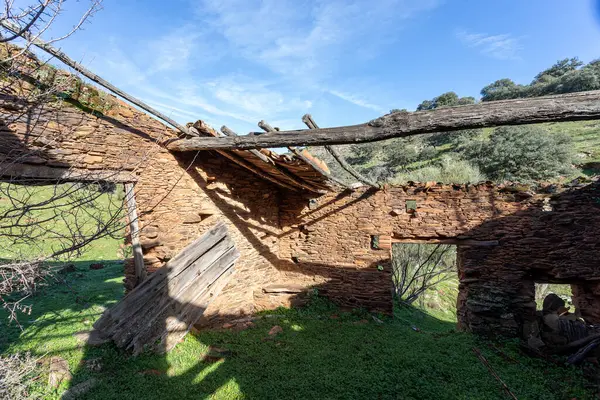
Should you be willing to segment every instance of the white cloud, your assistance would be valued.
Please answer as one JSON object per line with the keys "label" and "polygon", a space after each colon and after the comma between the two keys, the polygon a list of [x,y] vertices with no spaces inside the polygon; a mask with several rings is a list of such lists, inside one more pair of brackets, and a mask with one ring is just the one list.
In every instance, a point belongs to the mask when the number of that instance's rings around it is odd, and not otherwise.
{"label": "white cloud", "polygon": [[317,81],[344,64],[339,60],[344,57],[369,58],[378,47],[387,44],[402,25],[401,21],[436,6],[438,0],[379,0],[375,2],[364,0],[318,0],[302,2],[295,0],[267,0],[259,1],[221,0],[205,0],[198,13],[205,23],[211,25],[214,32],[224,37],[233,51],[278,73],[294,79]]}
{"label": "white cloud", "polygon": [[507,60],[519,58],[518,54],[522,48],[519,38],[516,38],[509,34],[490,35],[482,33],[470,33],[464,30],[456,31],[456,36],[461,42],[470,47],[479,49],[482,54],[498,59]]}
{"label": "white cloud", "polygon": [[327,94],[328,93],[348,102],[358,106],[376,111],[380,113],[384,113],[384,109],[380,106],[373,104],[362,99],[354,95],[342,92],[335,90],[327,90]]}
{"label": "white cloud", "polygon": [[217,78],[206,83],[207,87],[215,98],[235,108],[240,109],[252,114],[266,116],[296,109],[309,109],[313,103],[309,100],[302,100],[290,94],[286,95],[277,90],[270,88],[274,85],[267,81],[262,81],[244,76],[240,75],[231,75]]}
{"label": "white cloud", "polygon": [[[348,81],[347,66],[369,59],[385,50],[398,36],[398,31],[406,25],[404,21],[436,6],[438,0],[260,0],[204,0],[198,12],[173,29],[161,30],[156,37],[132,45],[129,51],[120,50],[116,42],[111,57],[104,57],[101,62],[114,81],[149,103],[185,122],[200,118],[218,120],[240,130],[255,127],[258,120],[279,121],[289,125],[301,124],[298,116],[309,111],[325,92],[360,107],[382,113],[384,108],[368,101],[376,85],[363,85],[361,90],[353,83],[351,93],[342,81]],[[342,90],[326,90],[332,86]]]}
{"label": "white cloud", "polygon": [[149,74],[168,72],[181,72],[193,70],[195,66],[200,65],[204,66],[209,63],[213,63],[219,60],[224,54],[222,47],[222,42],[212,37],[205,29],[189,24],[183,26],[165,33],[165,34],[147,43],[142,49],[142,58],[148,59],[148,68]]}

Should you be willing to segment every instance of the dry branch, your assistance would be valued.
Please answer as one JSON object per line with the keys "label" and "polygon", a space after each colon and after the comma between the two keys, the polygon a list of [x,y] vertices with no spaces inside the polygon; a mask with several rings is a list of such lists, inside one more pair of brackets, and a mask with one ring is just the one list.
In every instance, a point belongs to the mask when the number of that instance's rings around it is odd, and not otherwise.
{"label": "dry branch", "polygon": [[503,388],[509,396],[515,400],[519,400],[517,398],[512,392],[506,384],[499,376],[495,371],[491,365],[487,360],[476,347],[471,348],[481,362],[487,367],[489,371],[492,375],[503,387]]}
{"label": "dry branch", "polygon": [[188,129],[136,98],[124,92],[101,77],[97,75],[70,58],[64,53],[26,31],[23,32],[19,27],[7,20],[0,20],[0,25],[10,31],[21,36],[37,47],[52,55],[62,62],[87,78],[139,107],[150,114],[158,118],[181,131],[184,134],[190,135]]}
{"label": "dry branch", "polygon": [[397,112],[384,116],[365,124],[330,128],[312,129],[308,135],[306,130],[281,131],[263,134],[220,138],[196,138],[177,140],[169,144],[168,148],[173,151],[183,151],[217,149],[244,149],[295,146],[313,146],[370,142],[435,132],[446,132],[506,125],[518,125],[557,121],[591,120],[600,119],[600,91],[583,92],[533,98],[508,100],[414,112]]}

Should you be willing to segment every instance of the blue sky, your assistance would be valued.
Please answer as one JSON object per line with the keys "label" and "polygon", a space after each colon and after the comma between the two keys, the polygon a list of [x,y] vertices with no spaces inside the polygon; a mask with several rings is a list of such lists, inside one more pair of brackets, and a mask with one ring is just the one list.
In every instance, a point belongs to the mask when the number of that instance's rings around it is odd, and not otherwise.
{"label": "blue sky", "polygon": [[[322,127],[363,123],[398,107],[413,110],[421,101],[451,90],[462,96],[479,96],[479,89],[497,79],[508,77],[520,83],[529,83],[535,74],[561,58],[578,56],[585,63],[600,57],[600,0],[372,0],[368,1],[334,0],[190,1],[186,0],[104,0],[102,9],[83,30],[60,44],[65,52],[111,82],[183,123],[202,119],[217,128],[224,124],[241,134],[259,130],[256,125],[261,118],[282,129],[304,128],[300,117],[308,111]],[[67,10],[52,33],[57,35],[72,25],[87,1],[67,2]]]}

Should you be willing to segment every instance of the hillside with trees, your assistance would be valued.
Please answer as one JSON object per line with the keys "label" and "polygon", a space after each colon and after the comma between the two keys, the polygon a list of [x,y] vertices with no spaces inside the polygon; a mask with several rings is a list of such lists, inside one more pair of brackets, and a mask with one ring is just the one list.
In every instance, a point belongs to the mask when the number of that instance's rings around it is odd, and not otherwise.
{"label": "hillside with trees", "polygon": [[[380,182],[399,183],[410,181],[434,181],[448,183],[471,183],[488,180],[497,182],[508,181],[531,183],[542,181],[551,182],[565,182],[581,176],[591,176],[600,174],[600,121],[583,121],[519,126],[508,126],[491,129],[468,130],[450,133],[436,133],[363,144],[339,146],[339,150],[351,165],[369,177]],[[576,58],[561,60],[536,75],[529,85],[517,84],[509,79],[500,79],[482,88],[480,102],[531,97],[600,89],[600,59],[584,64]],[[453,91],[419,103],[416,110],[422,111],[477,103],[474,97],[461,97]],[[310,148],[313,153],[327,161],[333,172],[352,181],[330,156],[319,148]]]}

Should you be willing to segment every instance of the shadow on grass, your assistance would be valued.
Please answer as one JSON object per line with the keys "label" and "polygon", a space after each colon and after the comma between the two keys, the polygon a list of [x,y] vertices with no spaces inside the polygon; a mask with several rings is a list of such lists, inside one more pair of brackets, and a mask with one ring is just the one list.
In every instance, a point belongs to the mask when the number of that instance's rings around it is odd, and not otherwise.
{"label": "shadow on grass", "polygon": [[[84,261],[72,262],[74,269],[68,272],[57,272],[38,288],[35,294],[23,301],[24,305],[32,305],[30,314],[19,313],[18,317],[21,328],[15,323],[9,323],[6,310],[0,310],[0,353],[27,350],[39,355],[53,354],[49,341],[55,341],[62,338],[71,338],[77,328],[82,330],[90,327],[93,322],[100,316],[104,309],[117,302],[123,293],[123,264],[121,260],[102,260],[100,261]],[[91,264],[101,264],[103,268],[96,270],[90,270]]]}
{"label": "shadow on grass", "polygon": [[[76,264],[76,271],[66,275],[65,281],[45,288],[33,297],[34,310],[21,332],[15,327],[9,328],[3,351],[31,351],[38,356],[56,355],[67,359],[74,378],[57,390],[48,389],[42,376],[38,389],[44,399],[59,398],[68,386],[73,390],[89,383],[90,388],[69,398],[82,399],[163,399],[167,398],[190,399],[217,398],[283,399],[304,398],[332,399],[361,398],[448,399],[455,398],[484,399],[507,398],[498,383],[472,354],[472,347],[479,347],[497,372],[520,399],[591,398],[583,387],[584,381],[577,371],[558,368],[520,355],[517,346],[509,342],[496,343],[493,347],[469,334],[454,332],[455,324],[437,319],[418,309],[396,306],[393,317],[377,316],[381,324],[363,310],[342,309],[319,297],[313,298],[305,308],[281,309],[258,315],[250,326],[236,325],[231,329],[209,330],[189,335],[168,354],[145,354],[135,357],[111,344],[94,347],[88,346],[73,337],[76,332],[90,328],[104,308],[114,304],[122,294],[122,263],[105,261],[105,269],[89,271],[89,262]],[[281,326],[281,333],[268,335],[273,326]]]}
{"label": "shadow on grass", "polygon": [[[230,329],[208,330],[190,335],[171,352],[163,355],[145,353],[136,357],[109,344],[98,347],[86,347],[79,366],[75,371],[72,386],[94,382],[90,389],[75,396],[82,399],[126,399],[133,398],[156,399],[172,398],[189,399],[207,398],[292,399],[335,399],[364,398],[444,399],[459,398],[503,399],[506,395],[487,369],[473,356],[472,347],[478,347],[519,398],[552,399],[587,398],[583,379],[574,370],[552,369],[544,362],[520,356],[516,344],[502,341],[492,346],[469,334],[456,332],[454,323],[439,320],[422,311],[409,307],[396,307],[394,317],[379,316],[375,318],[364,310],[342,310],[327,300],[316,297],[306,307],[294,309],[280,309],[254,317],[253,323],[241,322]],[[268,334],[276,326],[282,327],[280,333]]]}

